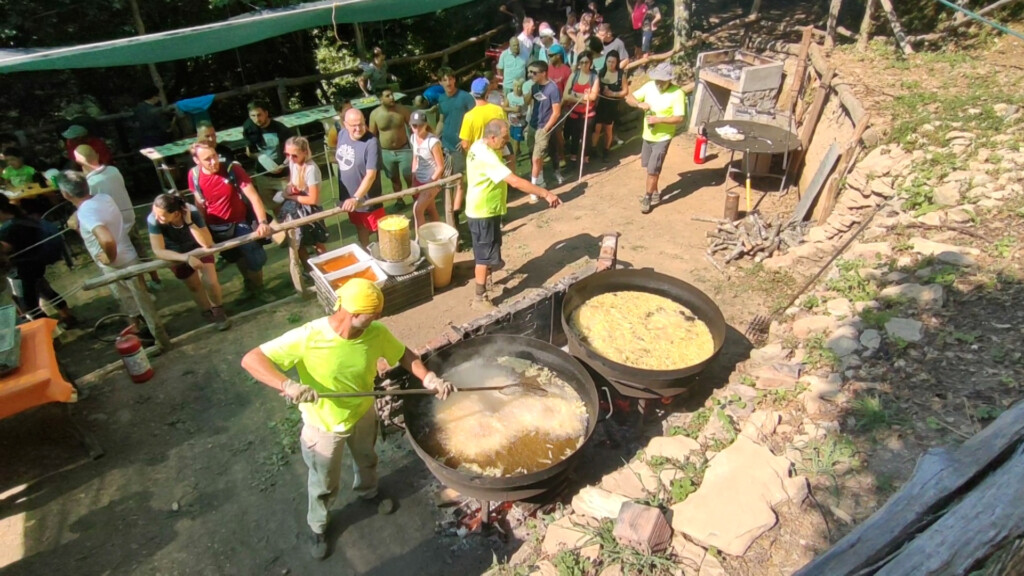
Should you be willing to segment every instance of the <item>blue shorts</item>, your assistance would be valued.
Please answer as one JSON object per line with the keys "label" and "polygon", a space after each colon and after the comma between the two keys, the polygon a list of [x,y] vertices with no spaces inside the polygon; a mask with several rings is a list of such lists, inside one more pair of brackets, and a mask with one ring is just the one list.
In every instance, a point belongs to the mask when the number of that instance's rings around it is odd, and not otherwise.
{"label": "blue shorts", "polygon": [[[225,251],[222,254],[225,260],[229,262],[234,263],[240,259],[244,259],[244,265],[246,269],[256,272],[260,271],[267,262],[267,256],[262,244],[258,240],[244,244],[237,248]],[[250,225],[242,223],[236,223],[234,229],[234,233],[233,237],[237,238],[254,232]]]}
{"label": "blue shorts", "polygon": [[524,130],[522,126],[516,125],[511,125],[509,131],[510,137],[513,141],[522,142],[524,141]]}
{"label": "blue shorts", "polygon": [[653,39],[653,31],[647,30],[649,31],[642,31],[641,35],[642,37],[642,52],[647,53],[651,52],[652,43]]}

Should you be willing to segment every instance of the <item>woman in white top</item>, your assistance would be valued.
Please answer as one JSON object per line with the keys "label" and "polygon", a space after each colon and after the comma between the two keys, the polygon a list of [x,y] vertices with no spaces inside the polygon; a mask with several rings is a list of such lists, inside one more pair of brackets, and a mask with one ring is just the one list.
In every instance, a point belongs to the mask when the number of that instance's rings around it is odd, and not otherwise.
{"label": "woman in white top", "polygon": [[[288,138],[284,148],[290,171],[289,184],[282,193],[283,201],[277,219],[284,222],[317,213],[322,211],[319,200],[319,195],[322,176],[320,169],[313,159],[308,139],[300,136]],[[308,247],[313,246],[318,255],[325,252],[328,232],[324,222],[321,221],[288,231],[288,237],[291,248],[297,251],[300,262],[291,262],[292,266],[300,264],[302,273],[306,273],[306,263],[309,257]]]}
{"label": "woman in white top", "polygon": [[[413,175],[413,185],[418,186],[438,180],[441,176],[444,169],[444,160],[440,141],[431,131],[425,112],[421,110],[412,111],[410,119],[410,124],[412,131],[411,145],[413,153],[412,169]],[[417,230],[425,221],[436,222],[440,219],[436,206],[435,198],[441,188],[437,187],[418,194],[414,205],[415,226]]]}

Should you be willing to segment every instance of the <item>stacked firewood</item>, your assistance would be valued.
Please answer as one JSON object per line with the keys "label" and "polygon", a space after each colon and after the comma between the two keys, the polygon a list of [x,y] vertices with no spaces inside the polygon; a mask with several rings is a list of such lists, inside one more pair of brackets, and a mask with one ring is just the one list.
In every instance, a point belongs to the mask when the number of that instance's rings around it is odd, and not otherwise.
{"label": "stacked firewood", "polygon": [[771,216],[766,218],[755,212],[739,220],[731,222],[727,220],[698,217],[692,219],[717,224],[716,230],[705,233],[709,243],[706,253],[709,259],[717,268],[721,269],[721,263],[727,264],[748,257],[759,263],[777,253],[784,253],[789,249],[803,243],[804,224],[798,222],[786,221],[784,216]]}

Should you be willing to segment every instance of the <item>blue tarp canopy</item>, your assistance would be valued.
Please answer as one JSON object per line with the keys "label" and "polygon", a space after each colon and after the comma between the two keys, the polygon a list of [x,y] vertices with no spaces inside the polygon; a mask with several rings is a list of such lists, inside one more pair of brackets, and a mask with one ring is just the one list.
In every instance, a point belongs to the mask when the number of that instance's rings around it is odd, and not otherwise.
{"label": "blue tarp canopy", "polygon": [[344,23],[368,22],[403,18],[434,12],[465,3],[471,0],[338,0],[306,3],[284,8],[258,11],[217,23],[194,27],[78,46],[56,48],[0,49],[0,73],[78,68],[94,68],[136,65],[177,60],[228,50],[292,32],[327,25],[333,22]]}

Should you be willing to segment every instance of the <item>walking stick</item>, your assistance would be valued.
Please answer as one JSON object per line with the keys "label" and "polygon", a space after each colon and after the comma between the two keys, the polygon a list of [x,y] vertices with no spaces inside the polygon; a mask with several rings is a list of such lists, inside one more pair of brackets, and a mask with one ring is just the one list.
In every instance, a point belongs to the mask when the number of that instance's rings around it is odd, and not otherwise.
{"label": "walking stick", "polygon": [[582,180],[582,176],[583,168],[586,156],[586,150],[588,139],[587,129],[589,116],[589,101],[586,101],[584,116],[584,123],[581,138],[580,164],[579,169],[578,180]]}

